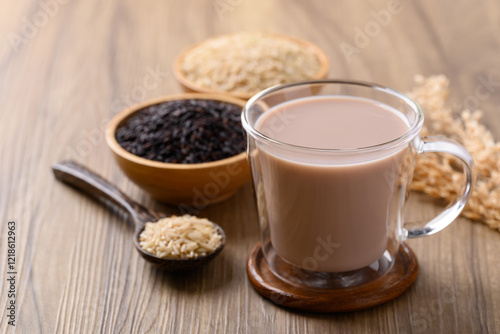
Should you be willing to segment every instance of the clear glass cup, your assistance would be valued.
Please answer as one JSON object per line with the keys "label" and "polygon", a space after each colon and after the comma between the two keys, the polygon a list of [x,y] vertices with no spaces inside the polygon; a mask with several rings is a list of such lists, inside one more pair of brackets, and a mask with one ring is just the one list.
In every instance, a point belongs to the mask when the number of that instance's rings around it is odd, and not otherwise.
{"label": "clear glass cup", "polygon": [[[461,212],[471,192],[473,181],[471,155],[459,144],[446,138],[420,137],[424,117],[419,105],[402,93],[384,86],[362,82],[321,80],[275,86],[258,93],[247,102],[242,114],[242,123],[247,135],[247,155],[251,167],[260,226],[262,251],[268,266],[273,273],[288,283],[309,288],[323,289],[352,287],[372,281],[386,274],[393,266],[402,240],[434,234],[449,225]],[[269,123],[266,135],[257,130],[256,125],[260,117],[281,104],[314,96],[339,96],[361,98],[392,107],[408,125],[408,131],[398,138],[381,144],[353,149],[329,149],[297,146],[278,141],[273,134],[283,130],[290,123],[285,114]],[[461,192],[439,215],[423,226],[405,223],[403,211],[409,192],[417,155],[428,152],[439,152],[452,154],[462,162],[465,179]]]}

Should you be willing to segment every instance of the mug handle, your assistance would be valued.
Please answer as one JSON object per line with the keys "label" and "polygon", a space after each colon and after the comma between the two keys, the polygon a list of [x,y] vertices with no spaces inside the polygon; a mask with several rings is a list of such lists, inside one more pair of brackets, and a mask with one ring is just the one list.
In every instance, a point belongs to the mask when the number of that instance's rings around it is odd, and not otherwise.
{"label": "mug handle", "polygon": [[418,146],[418,154],[433,152],[446,153],[452,154],[462,162],[466,179],[466,184],[461,193],[457,194],[457,198],[442,212],[423,227],[417,227],[409,229],[403,228],[403,235],[404,239],[408,239],[431,235],[442,230],[454,221],[462,211],[472,191],[474,179],[473,170],[473,160],[471,156],[463,146],[452,140],[439,137],[422,137]]}

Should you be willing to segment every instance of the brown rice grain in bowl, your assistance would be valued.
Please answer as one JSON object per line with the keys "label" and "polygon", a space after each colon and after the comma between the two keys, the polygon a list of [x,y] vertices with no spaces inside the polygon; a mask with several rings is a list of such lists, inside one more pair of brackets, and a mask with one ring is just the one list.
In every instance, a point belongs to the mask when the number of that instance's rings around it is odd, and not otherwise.
{"label": "brown rice grain in bowl", "polygon": [[189,215],[173,216],[161,219],[156,222],[147,222],[144,230],[139,237],[139,243],[142,249],[147,252],[160,258],[171,259],[191,259],[207,255],[215,251],[222,244],[222,237],[218,232],[214,224],[207,219],[197,217]]}
{"label": "brown rice grain in bowl", "polygon": [[214,37],[204,41],[188,49],[180,58],[180,70],[187,80],[199,87],[215,91],[245,94],[253,94],[274,85],[316,78],[324,76],[326,68],[323,68],[326,57],[321,50],[308,42],[291,37],[274,34],[257,32],[238,32]]}

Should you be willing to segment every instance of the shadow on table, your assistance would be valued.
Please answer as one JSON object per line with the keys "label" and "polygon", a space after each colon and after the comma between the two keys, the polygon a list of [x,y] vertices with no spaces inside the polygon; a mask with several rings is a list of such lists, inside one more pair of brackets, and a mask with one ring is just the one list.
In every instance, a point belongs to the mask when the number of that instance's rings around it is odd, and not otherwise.
{"label": "shadow on table", "polygon": [[177,290],[182,293],[191,294],[201,294],[217,290],[230,283],[233,278],[233,269],[229,262],[228,256],[224,253],[224,249],[214,260],[199,268],[190,271],[182,272],[167,272],[160,270],[155,267],[151,266],[151,274],[157,278],[161,285],[164,285],[169,288]]}

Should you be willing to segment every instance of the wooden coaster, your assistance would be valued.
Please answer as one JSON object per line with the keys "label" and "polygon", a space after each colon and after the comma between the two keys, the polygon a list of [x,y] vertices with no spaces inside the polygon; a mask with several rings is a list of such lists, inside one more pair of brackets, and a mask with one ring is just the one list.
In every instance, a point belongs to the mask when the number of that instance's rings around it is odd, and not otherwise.
{"label": "wooden coaster", "polygon": [[376,306],[389,301],[399,296],[410,287],[417,277],[418,273],[418,263],[414,253],[406,244],[402,243],[396,256],[396,260],[392,268],[387,274],[369,283],[349,288],[319,290],[296,286],[284,281],[275,275],[269,268],[262,252],[260,241],[255,246],[250,253],[247,264],[247,274],[253,286],[260,294],[274,303],[286,307],[306,311],[326,313],[356,311]]}

